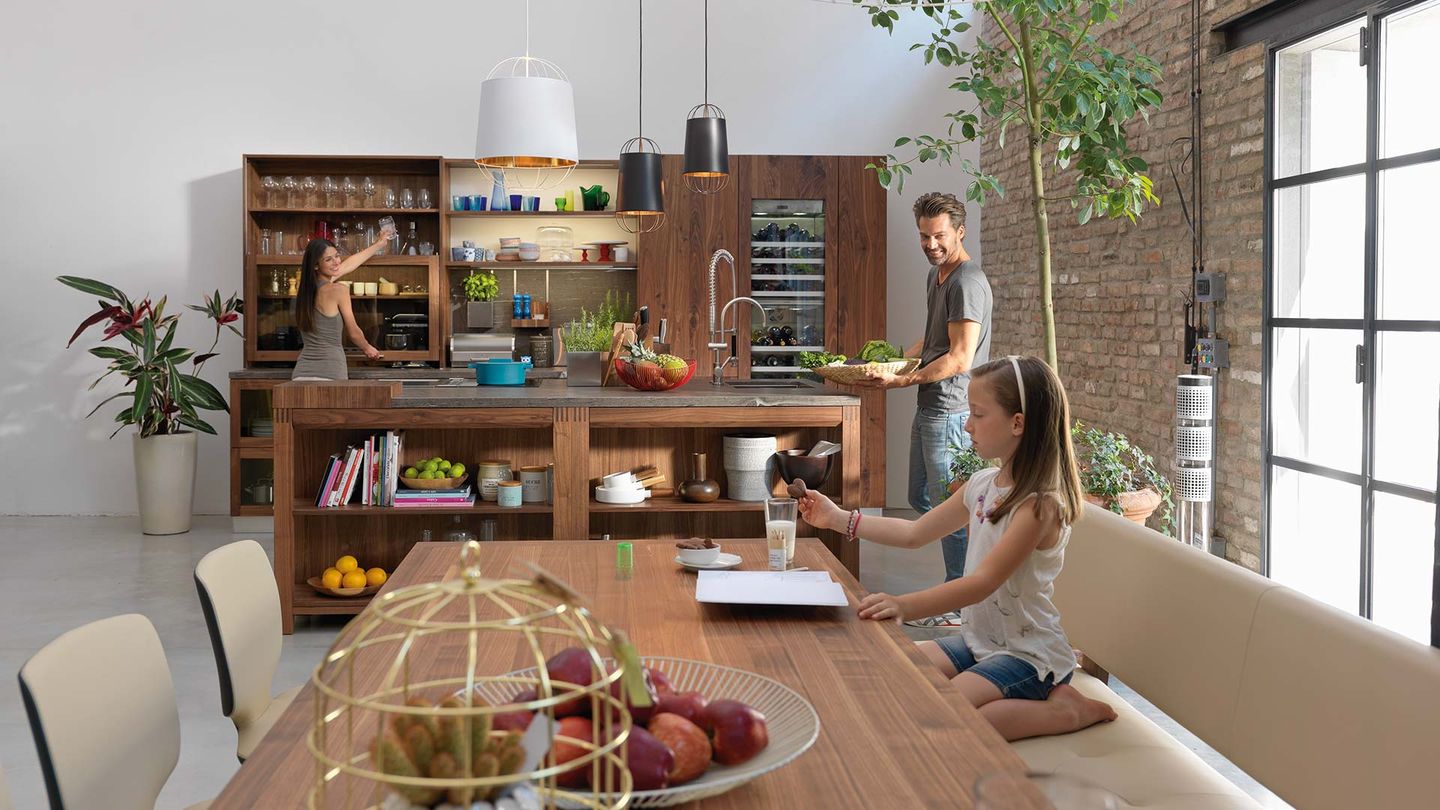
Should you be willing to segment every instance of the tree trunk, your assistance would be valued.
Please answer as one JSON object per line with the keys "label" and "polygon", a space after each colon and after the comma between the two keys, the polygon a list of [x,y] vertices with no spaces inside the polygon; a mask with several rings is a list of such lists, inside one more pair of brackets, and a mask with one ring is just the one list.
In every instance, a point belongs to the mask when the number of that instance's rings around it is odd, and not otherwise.
{"label": "tree trunk", "polygon": [[1042,144],[1037,122],[1041,121],[1037,86],[1032,63],[1028,23],[1021,22],[1019,35],[1026,58],[1021,60],[1022,64],[1029,127],[1027,143],[1029,150],[1029,163],[1032,197],[1032,209],[1037,241],[1042,320],[1046,363],[1059,374],[1051,280],[1051,251],[1048,227],[1048,217],[1045,205]]}

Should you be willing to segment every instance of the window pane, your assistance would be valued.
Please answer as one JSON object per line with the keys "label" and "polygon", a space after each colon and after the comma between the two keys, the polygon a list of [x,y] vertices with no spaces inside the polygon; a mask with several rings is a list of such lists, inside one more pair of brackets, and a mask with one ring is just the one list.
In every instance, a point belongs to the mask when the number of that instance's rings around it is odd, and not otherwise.
{"label": "window pane", "polygon": [[1362,342],[1359,330],[1299,329],[1274,329],[1272,333],[1273,349],[1270,391],[1273,452],[1278,455],[1350,472],[1359,473],[1362,447],[1361,398],[1362,386],[1354,382],[1355,346]]}
{"label": "window pane", "polygon": [[1433,198],[1436,189],[1440,187],[1440,161],[1380,172],[1379,179],[1378,312],[1380,319],[1440,320],[1440,261],[1434,249],[1435,208]]}
{"label": "window pane", "polygon": [[1380,480],[1432,490],[1436,487],[1437,467],[1437,435],[1440,431],[1440,359],[1440,333],[1407,333],[1385,332],[1378,335],[1378,371],[1375,398],[1375,476]]}
{"label": "window pane", "polygon": [[1274,267],[1274,316],[1279,317],[1330,318],[1361,318],[1363,314],[1363,245],[1365,218],[1363,176],[1353,176],[1283,189],[1275,191],[1272,243]]}
{"label": "window pane", "polygon": [[1381,79],[1381,155],[1387,157],[1440,147],[1440,108],[1434,103],[1436,75],[1440,73],[1440,50],[1435,45],[1440,42],[1440,2],[1431,2],[1390,16],[1384,20]]}
{"label": "window pane", "polygon": [[1309,474],[1274,466],[1270,494],[1269,568],[1272,579],[1347,612],[1358,614],[1360,573],[1360,490],[1356,486]]}
{"label": "window pane", "polygon": [[1363,22],[1357,21],[1277,52],[1275,67],[1276,97],[1275,101],[1276,147],[1274,158],[1274,177],[1282,177],[1362,162],[1365,158],[1366,72],[1359,62],[1359,31]]}
{"label": "window pane", "polygon": [[1430,644],[1430,627],[1436,510],[1435,505],[1385,493],[1375,493],[1372,616],[1375,622],[1424,644]]}

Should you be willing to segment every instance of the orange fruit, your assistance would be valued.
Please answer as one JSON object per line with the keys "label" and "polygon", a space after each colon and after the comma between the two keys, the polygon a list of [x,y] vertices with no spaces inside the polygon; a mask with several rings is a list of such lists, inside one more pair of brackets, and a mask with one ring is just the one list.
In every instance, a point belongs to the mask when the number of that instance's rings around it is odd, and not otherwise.
{"label": "orange fruit", "polygon": [[374,567],[365,572],[366,581],[369,586],[379,586],[384,584],[388,577],[387,572],[383,569],[378,567]]}
{"label": "orange fruit", "polygon": [[338,571],[343,574],[347,574],[354,571],[359,567],[358,562],[354,556],[346,555],[338,559],[334,567]]}
{"label": "orange fruit", "polygon": [[332,567],[325,570],[321,577],[324,587],[333,589],[341,586],[343,575],[340,571]]}
{"label": "orange fruit", "polygon": [[367,582],[366,575],[358,570],[353,570],[343,575],[342,587],[347,588],[362,588],[366,586]]}

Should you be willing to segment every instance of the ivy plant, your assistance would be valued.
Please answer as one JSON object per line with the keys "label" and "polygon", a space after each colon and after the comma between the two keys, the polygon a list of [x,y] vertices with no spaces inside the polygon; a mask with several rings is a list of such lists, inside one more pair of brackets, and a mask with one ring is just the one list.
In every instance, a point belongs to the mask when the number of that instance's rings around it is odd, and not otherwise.
{"label": "ivy plant", "polygon": [[1161,496],[1161,504],[1157,511],[1162,531],[1168,535],[1174,535],[1173,492],[1170,482],[1154,467],[1154,459],[1122,434],[1100,431],[1077,420],[1073,426],[1071,433],[1076,452],[1082,486],[1085,492],[1105,499],[1111,511],[1120,514],[1124,513],[1116,500],[1117,495],[1147,488],[1153,489]]}

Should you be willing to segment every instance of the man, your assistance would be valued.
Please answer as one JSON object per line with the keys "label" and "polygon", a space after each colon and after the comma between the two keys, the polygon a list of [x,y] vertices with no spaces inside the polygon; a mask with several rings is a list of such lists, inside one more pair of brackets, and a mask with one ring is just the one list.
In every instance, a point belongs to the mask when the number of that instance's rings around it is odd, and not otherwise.
{"label": "man", "polygon": [[[951,457],[958,450],[969,449],[970,439],[963,429],[968,416],[969,369],[989,361],[992,295],[986,276],[963,248],[966,214],[965,206],[952,194],[931,193],[921,196],[913,207],[922,251],[930,264],[927,281],[927,317],[923,338],[905,352],[906,357],[921,357],[921,365],[908,375],[874,374],[863,385],[890,388],[918,385],[917,412],[912,424],[908,496],[910,505],[917,513],[926,513],[946,497]],[[941,539],[946,582],[963,576],[968,536],[967,527]],[[957,612],[905,622],[915,627],[958,626],[960,618]]]}

